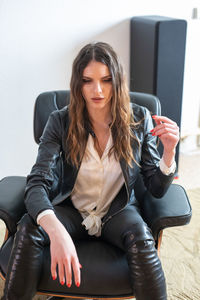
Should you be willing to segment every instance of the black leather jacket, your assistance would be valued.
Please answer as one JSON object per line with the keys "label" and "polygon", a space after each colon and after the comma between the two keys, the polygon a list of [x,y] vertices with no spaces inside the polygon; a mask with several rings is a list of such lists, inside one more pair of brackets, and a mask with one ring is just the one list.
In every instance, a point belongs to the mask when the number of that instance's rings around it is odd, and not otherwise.
{"label": "black leather jacket", "polygon": [[[72,164],[66,162],[65,158],[65,154],[67,150],[66,140],[69,123],[68,108],[66,107],[61,110],[51,113],[43,133],[39,147],[38,154],[36,162],[27,178],[27,183],[25,193],[25,203],[28,213],[32,216],[35,221],[39,213],[46,209],[53,209],[53,206],[60,203],[69,198],[75,183],[79,168],[75,168]],[[173,179],[173,175],[166,176],[160,171],[159,164],[160,157],[156,145],[156,138],[149,132],[153,128],[152,119],[149,112],[146,108],[133,104],[134,117],[136,122],[142,120],[135,133],[141,144],[140,150],[136,142],[132,143],[133,152],[136,159],[140,166],[133,162],[133,167],[128,166],[124,159],[119,160],[124,175],[126,191],[124,196],[116,198],[113,202],[104,220],[105,221],[110,218],[129,203],[137,203],[134,194],[134,186],[139,172],[141,172],[146,188],[156,197],[161,197],[167,190]]]}

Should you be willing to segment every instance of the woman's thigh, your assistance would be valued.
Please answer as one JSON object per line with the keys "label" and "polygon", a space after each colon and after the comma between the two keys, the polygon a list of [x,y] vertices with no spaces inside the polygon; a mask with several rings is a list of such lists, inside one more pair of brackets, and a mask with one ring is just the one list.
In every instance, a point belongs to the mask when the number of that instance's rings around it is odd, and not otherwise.
{"label": "woman's thigh", "polygon": [[72,207],[73,206],[62,205],[58,205],[54,207],[56,216],[64,226],[72,238],[76,240],[79,240],[88,236],[87,232],[82,224],[83,219],[81,215],[76,208]]}
{"label": "woman's thigh", "polygon": [[[102,229],[102,238],[107,241],[114,245],[119,247],[124,250],[130,247],[134,242],[149,240],[153,240],[153,237],[151,231],[147,225],[142,218],[140,214],[139,208],[133,205],[129,205],[120,212],[113,216],[110,220],[106,222]],[[130,245],[126,243],[131,243]]]}

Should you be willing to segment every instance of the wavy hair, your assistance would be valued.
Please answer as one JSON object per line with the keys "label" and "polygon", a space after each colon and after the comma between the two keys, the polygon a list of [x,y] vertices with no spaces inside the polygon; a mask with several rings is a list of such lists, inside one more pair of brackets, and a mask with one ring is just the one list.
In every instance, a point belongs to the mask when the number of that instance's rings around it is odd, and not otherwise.
{"label": "wavy hair", "polygon": [[109,155],[114,151],[115,158],[118,160],[124,158],[128,165],[132,167],[132,160],[137,163],[131,146],[131,140],[137,141],[138,147],[140,146],[139,142],[134,134],[134,129],[139,124],[135,122],[133,118],[133,113],[130,104],[130,99],[127,85],[124,71],[117,55],[113,49],[109,44],[102,42],[94,42],[86,45],[81,49],[74,61],[72,67],[72,74],[70,84],[70,93],[69,116],[70,121],[67,139],[67,146],[68,152],[66,156],[67,160],[70,160],[72,164],[78,167],[82,159],[85,152],[88,136],[88,128],[92,129],[92,125],[90,121],[82,91],[83,79],[82,81],[83,72],[86,67],[92,60],[105,64],[109,69],[112,79],[112,88],[111,111],[112,123],[110,124],[113,140],[113,146],[110,150]]}

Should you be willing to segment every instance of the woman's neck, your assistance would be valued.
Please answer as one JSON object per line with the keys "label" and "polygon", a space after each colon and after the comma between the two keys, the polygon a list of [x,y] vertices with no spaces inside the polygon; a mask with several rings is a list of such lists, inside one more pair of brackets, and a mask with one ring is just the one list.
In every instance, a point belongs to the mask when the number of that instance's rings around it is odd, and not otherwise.
{"label": "woman's neck", "polygon": [[89,110],[88,112],[90,120],[95,130],[96,129],[103,127],[104,128],[108,126],[111,122],[112,121],[110,109],[106,111],[107,110],[104,109],[100,110]]}

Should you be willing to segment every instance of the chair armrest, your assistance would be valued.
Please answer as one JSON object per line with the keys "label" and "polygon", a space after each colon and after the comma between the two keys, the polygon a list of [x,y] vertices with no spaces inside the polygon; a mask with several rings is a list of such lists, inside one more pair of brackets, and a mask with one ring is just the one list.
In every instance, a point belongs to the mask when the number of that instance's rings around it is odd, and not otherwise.
{"label": "chair armrest", "polygon": [[189,200],[185,191],[183,187],[176,184],[172,184],[169,188],[165,195],[161,198],[156,198],[151,195],[147,190],[142,201],[141,208],[141,212],[143,217],[145,221],[152,230],[155,240],[158,240],[159,232],[163,229],[169,227],[185,225],[189,223],[192,215],[192,209]]}
{"label": "chair armrest", "polygon": [[26,209],[24,203],[24,193],[26,182],[26,177],[16,176],[10,176],[3,178],[0,182],[0,217],[5,223],[9,232],[11,233],[15,233],[16,231],[16,225],[22,216],[26,211]]}

